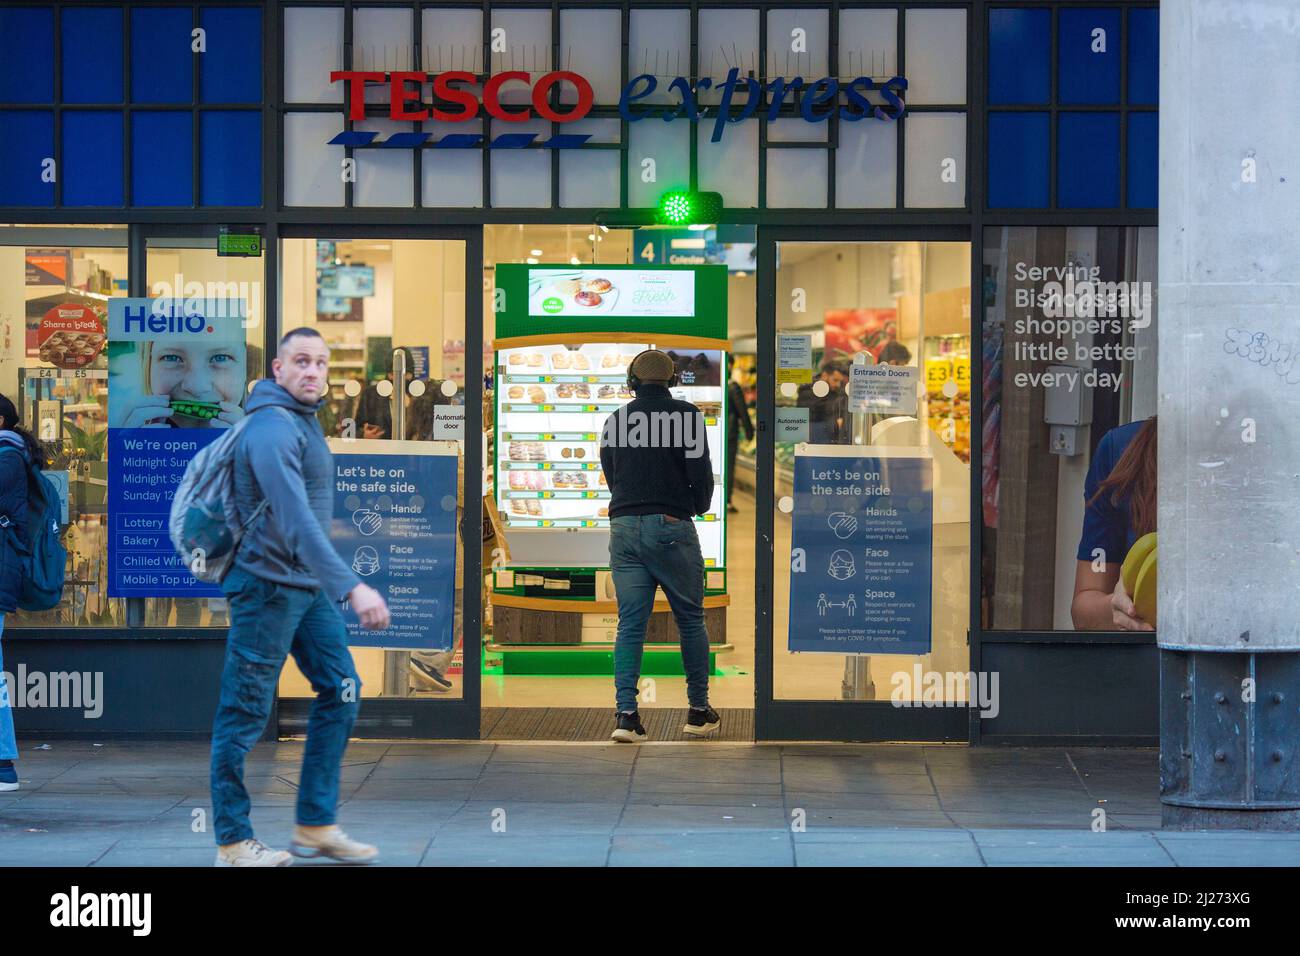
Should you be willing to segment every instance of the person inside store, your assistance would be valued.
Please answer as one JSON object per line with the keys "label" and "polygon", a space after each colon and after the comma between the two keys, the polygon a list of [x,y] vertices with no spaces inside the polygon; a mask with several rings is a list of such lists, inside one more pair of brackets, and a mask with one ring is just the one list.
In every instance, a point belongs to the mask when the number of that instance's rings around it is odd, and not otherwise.
{"label": "person inside store", "polygon": [[732,496],[737,455],[742,430],[746,441],[753,439],[755,433],[743,391],[744,371],[733,364],[730,380],[727,387],[727,468],[725,492],[727,511],[734,513],[739,511],[732,503]]}
{"label": "person inside store", "polygon": [[[0,524],[5,525],[0,530],[0,639],[2,639],[6,616],[16,611],[23,580],[19,552],[28,550],[28,467],[41,468],[44,462],[44,454],[32,433],[19,425],[19,416],[14,404],[8,397],[0,395],[0,459]],[[20,789],[14,762],[19,758],[8,686],[4,678],[3,650],[0,646],[0,792]]]}
{"label": "person inside store", "polygon": [[[1104,434],[1092,458],[1084,488],[1084,522],[1077,553],[1075,589],[1070,613],[1076,629],[1105,630],[1154,630],[1152,625],[1137,615],[1131,595],[1127,594],[1119,573],[1126,554],[1140,536],[1156,530],[1157,448],[1157,418],[1153,417],[1117,427]],[[1099,560],[1104,570],[1093,570]]]}
{"label": "person inside store", "polygon": [[693,517],[709,512],[715,486],[702,413],[694,404],[674,399],[669,390],[678,383],[673,358],[656,348],[636,354],[628,368],[627,381],[636,398],[608,416],[601,432],[600,462],[610,493],[610,566],[618,609],[614,660],[617,724],[611,739],[637,744],[647,737],[637,709],[638,688],[645,639],[657,589],[662,589],[677,624],[690,710],[682,733],[703,738],[719,730],[720,718],[708,701],[709,640],[704,620],[704,562]]}
{"label": "person inside store", "polygon": [[896,339],[892,339],[883,346],[877,359],[878,363],[896,366],[908,366],[911,362],[912,356],[910,350]]}
{"label": "person inside store", "polygon": [[[798,407],[809,408],[809,442],[815,444],[837,444],[847,441],[847,396],[844,388],[848,378],[848,369],[842,362],[828,361],[822,364],[815,382],[800,385],[796,399]],[[826,383],[827,389],[823,394],[819,394],[818,382]]]}
{"label": "person inside store", "polygon": [[[364,439],[390,439],[394,437],[392,433],[392,397],[381,395],[378,382],[371,382],[358,397],[352,417],[355,423],[355,436]],[[409,402],[409,385],[415,378],[415,361],[413,351],[407,347],[399,347],[395,350],[405,354],[405,374],[402,389],[403,401]],[[389,352],[386,356],[384,381],[393,383],[394,371],[393,353]],[[407,432],[411,431],[408,415]]]}

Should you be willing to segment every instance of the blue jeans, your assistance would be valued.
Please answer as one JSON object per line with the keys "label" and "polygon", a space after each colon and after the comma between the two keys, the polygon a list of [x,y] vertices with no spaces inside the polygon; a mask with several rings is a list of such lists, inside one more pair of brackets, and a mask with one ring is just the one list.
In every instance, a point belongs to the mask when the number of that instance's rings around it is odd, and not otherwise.
{"label": "blue jeans", "polygon": [[[16,740],[13,719],[13,710],[7,682],[0,676],[0,760],[17,760],[19,755]],[[0,645],[0,675],[4,672],[2,645]],[[5,615],[0,613],[0,637],[3,633]]]}
{"label": "blue jeans", "polygon": [[222,846],[254,837],[249,819],[250,799],[243,782],[244,757],[260,737],[269,717],[280,672],[289,652],[316,693],[310,711],[295,817],[300,825],[317,826],[335,823],[341,761],[359,709],[361,684],[346,642],[346,630],[338,608],[318,589],[296,588],[268,581],[235,567],[221,585],[229,601],[231,618],[219,703],[213,727],[211,783],[216,843]]}
{"label": "blue jeans", "polygon": [[700,708],[708,706],[708,678],[709,644],[703,609],[704,564],[693,520],[670,521],[663,515],[618,516],[611,519],[610,564],[618,605],[618,622],[614,660],[617,710],[635,712],[645,636],[657,588],[662,588],[677,624],[690,706]]}

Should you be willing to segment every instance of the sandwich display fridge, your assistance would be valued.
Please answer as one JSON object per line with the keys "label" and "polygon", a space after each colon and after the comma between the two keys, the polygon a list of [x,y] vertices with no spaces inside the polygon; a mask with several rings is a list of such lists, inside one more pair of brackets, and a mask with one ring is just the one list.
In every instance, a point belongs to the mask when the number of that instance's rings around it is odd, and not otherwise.
{"label": "sandwich display fridge", "polygon": [[[700,408],[716,487],[707,513],[695,518],[704,561],[706,624],[715,650],[724,645],[727,598],[725,480],[726,271],[724,266],[657,267],[613,266],[570,267],[500,265],[497,270],[496,357],[494,364],[493,501],[506,542],[492,573],[492,635],[488,648],[501,656],[504,673],[606,673],[611,665],[617,618],[616,596],[608,558],[610,492],[600,465],[600,436],[607,416],[634,398],[627,371],[634,357],[646,348],[659,348],[673,357],[679,380],[671,394]],[[661,592],[647,632],[646,673],[655,673],[658,665],[679,669],[676,628]],[[561,655],[528,653],[541,650],[575,652]]]}

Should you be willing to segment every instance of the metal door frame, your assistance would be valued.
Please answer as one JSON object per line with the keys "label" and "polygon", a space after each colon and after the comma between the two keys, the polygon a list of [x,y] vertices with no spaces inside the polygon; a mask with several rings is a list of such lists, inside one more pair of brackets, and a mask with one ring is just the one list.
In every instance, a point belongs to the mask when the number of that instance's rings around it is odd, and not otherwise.
{"label": "metal door frame", "polygon": [[[964,242],[970,244],[972,257],[978,252],[969,224],[903,224],[850,226],[758,226],[757,311],[758,379],[756,471],[755,590],[755,739],[761,741],[967,741],[969,736],[967,707],[897,707],[888,701],[808,700],[777,700],[773,698],[774,636],[774,439],[776,375],[777,242]],[[981,337],[972,288],[972,352],[977,356]],[[970,534],[972,577],[976,575],[976,522],[972,519]],[[977,606],[978,594],[971,593],[972,607]],[[971,631],[968,615],[968,645]]]}
{"label": "metal door frame", "polygon": [[[482,291],[482,226],[353,225],[327,222],[286,224],[272,221],[265,224],[266,288],[265,354],[267,375],[282,326],[280,292],[280,240],[285,238],[372,239],[414,239],[460,241],[465,245],[465,338],[466,344],[464,509],[461,527],[463,536],[462,597],[462,696],[458,699],[422,698],[365,698],[352,736],[361,738],[479,739],[480,731],[482,599],[481,592],[482,510],[473,506],[483,499],[482,471],[477,465],[483,458],[483,374],[473,374],[472,361],[481,361],[483,336]],[[276,709],[272,724],[281,735],[305,733],[310,698],[279,698],[277,694]],[[186,226],[139,227],[150,235],[185,234]],[[216,233],[216,226],[196,227],[189,234]],[[139,278],[143,285],[143,256]],[[144,250],[144,237],[140,239],[140,252]]]}

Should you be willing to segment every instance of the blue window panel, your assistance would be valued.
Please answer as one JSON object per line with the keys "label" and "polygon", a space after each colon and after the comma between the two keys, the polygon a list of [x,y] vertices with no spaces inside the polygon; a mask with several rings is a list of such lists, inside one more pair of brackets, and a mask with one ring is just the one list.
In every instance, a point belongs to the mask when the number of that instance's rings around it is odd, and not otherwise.
{"label": "blue window panel", "polygon": [[120,8],[65,7],[61,19],[62,95],[64,103],[122,103],[124,94],[123,73],[123,16]]}
{"label": "blue window panel", "polygon": [[50,8],[17,7],[5,9],[0,7],[0,103],[52,103],[54,98],[54,57],[53,12]]}
{"label": "blue window panel", "polygon": [[1051,15],[1049,10],[1034,8],[1026,9],[996,8],[989,11],[988,71],[989,99],[992,104],[1029,104],[1048,103],[1051,93]]}
{"label": "blue window panel", "polygon": [[67,111],[62,114],[62,206],[102,206],[121,207],[123,203],[123,114],[117,111]]}
{"label": "blue window panel", "polygon": [[988,115],[988,204],[990,208],[1043,208],[1049,204],[1049,172],[1050,134],[1049,113],[1005,113],[993,112]]}
{"label": "blue window panel", "polygon": [[1159,29],[1158,10],[1153,8],[1142,8],[1129,11],[1128,60],[1128,103],[1140,105],[1156,105],[1158,101],[1159,79]]}
{"label": "blue window panel", "polygon": [[1154,112],[1129,113],[1128,122],[1127,163],[1127,203],[1130,208],[1156,208],[1158,203],[1158,114]]}
{"label": "blue window panel", "polygon": [[131,94],[133,103],[191,103],[193,98],[193,62],[192,43],[193,17],[192,8],[134,8],[131,13]]}
{"label": "blue window panel", "polygon": [[262,10],[258,8],[221,8],[203,7],[201,11],[201,23],[206,33],[206,51],[200,58],[200,92],[202,103],[261,103],[264,68],[262,62]]}
{"label": "blue window panel", "polygon": [[1119,113],[1060,113],[1057,142],[1057,208],[1113,208],[1119,206],[1120,154]]}
{"label": "blue window panel", "polygon": [[260,206],[262,202],[261,166],[262,160],[261,113],[257,111],[208,111],[201,114],[200,129],[201,171],[201,206]]}
{"label": "blue window panel", "polygon": [[53,156],[53,114],[49,112],[31,112],[0,111],[0,130],[4,131],[5,142],[0,151],[0,206],[52,206],[54,202],[54,184],[42,182],[42,161]]}
{"label": "blue window panel", "polygon": [[132,116],[131,176],[132,188],[132,205],[137,206],[191,206],[193,199],[193,168],[192,114],[188,112],[134,112]]}
{"label": "blue window panel", "polygon": [[[1064,104],[1119,105],[1120,93],[1121,13],[1118,8],[1062,8],[1059,14],[1058,33],[1058,102]],[[1104,44],[1104,52],[1094,52],[1094,46]],[[1097,30],[1104,31],[1104,35],[1093,36]]]}

